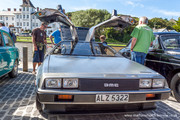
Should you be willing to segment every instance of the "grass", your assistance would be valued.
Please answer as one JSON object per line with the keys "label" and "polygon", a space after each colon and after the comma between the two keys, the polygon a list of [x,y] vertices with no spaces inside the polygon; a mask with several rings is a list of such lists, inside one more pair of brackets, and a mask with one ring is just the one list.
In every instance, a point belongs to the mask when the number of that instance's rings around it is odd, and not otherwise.
{"label": "grass", "polygon": [[[25,37],[17,36],[17,40],[15,41],[20,42],[32,42],[32,37]],[[51,43],[50,39],[48,37],[47,39],[47,43]]]}
{"label": "grass", "polygon": [[[31,44],[32,40],[32,37],[25,37],[17,36],[17,40],[15,41],[20,42],[30,42]],[[108,45],[111,46],[126,46],[126,44],[122,43],[118,42],[120,43],[112,43],[109,41],[108,40]],[[47,43],[51,43],[50,39],[48,37],[47,39]]]}

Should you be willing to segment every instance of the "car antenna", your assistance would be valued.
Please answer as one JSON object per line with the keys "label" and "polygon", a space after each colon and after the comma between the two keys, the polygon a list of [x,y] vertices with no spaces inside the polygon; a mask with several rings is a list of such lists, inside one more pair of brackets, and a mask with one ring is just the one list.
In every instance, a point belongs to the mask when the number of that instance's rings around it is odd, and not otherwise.
{"label": "car antenna", "polygon": [[117,10],[114,9],[112,12],[112,13],[111,17],[116,16],[117,16]]}

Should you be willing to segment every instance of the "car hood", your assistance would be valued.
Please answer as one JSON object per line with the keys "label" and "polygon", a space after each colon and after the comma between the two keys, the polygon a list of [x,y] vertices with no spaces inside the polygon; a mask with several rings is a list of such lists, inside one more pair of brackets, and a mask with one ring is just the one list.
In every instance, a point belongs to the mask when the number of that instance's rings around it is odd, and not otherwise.
{"label": "car hood", "polygon": [[73,40],[76,41],[78,40],[78,37],[76,29],[74,25],[71,21],[65,14],[60,11],[55,9],[46,8],[42,10],[37,12],[33,13],[41,22],[44,22],[49,24],[54,22],[58,22],[62,23],[69,28],[70,28],[71,35]]}
{"label": "car hood", "polygon": [[60,22],[66,25],[67,26],[73,26],[73,24],[70,20],[65,14],[60,11],[55,9],[54,9],[47,8],[43,9],[40,11],[33,13],[41,22],[50,23],[56,22]]}
{"label": "car hood", "polygon": [[138,77],[142,78],[143,76],[145,78],[154,76],[160,76],[158,73],[144,66],[129,60],[123,57],[104,57],[84,56],[69,56],[53,55],[49,55],[49,60],[45,60],[45,62],[43,63],[46,67],[48,64],[47,70],[43,72],[47,75],[45,76],[50,76],[73,77],[79,77],[77,78],[86,77],[107,77],[105,78],[111,77],[109,78],[115,77],[115,78],[119,77],[123,77],[127,78],[127,76],[133,77],[137,78]]}

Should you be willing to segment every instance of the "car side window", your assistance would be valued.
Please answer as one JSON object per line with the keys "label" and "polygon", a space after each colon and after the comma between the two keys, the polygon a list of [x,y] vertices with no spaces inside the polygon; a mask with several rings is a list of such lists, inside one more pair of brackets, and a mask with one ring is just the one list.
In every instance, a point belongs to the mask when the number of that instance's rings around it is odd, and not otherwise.
{"label": "car side window", "polygon": [[6,46],[13,46],[13,42],[9,35],[7,33],[3,32],[3,36]]}
{"label": "car side window", "polygon": [[0,31],[0,46],[3,46],[3,41],[2,36]]}
{"label": "car side window", "polygon": [[153,40],[152,47],[151,45],[149,49],[159,49],[160,44],[159,46],[159,44],[158,37],[157,35],[154,41]]}

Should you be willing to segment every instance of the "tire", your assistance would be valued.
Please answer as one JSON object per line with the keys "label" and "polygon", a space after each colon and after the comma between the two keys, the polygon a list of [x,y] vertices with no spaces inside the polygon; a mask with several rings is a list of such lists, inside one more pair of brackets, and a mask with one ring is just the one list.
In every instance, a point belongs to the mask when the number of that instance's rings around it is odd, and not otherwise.
{"label": "tire", "polygon": [[171,81],[170,86],[170,87],[172,91],[172,93],[175,98],[179,103],[180,101],[180,73],[178,73],[174,75]]}
{"label": "tire", "polygon": [[18,61],[16,60],[14,64],[14,66],[12,70],[9,74],[9,78],[10,76],[12,78],[17,77],[18,73]]}
{"label": "tire", "polygon": [[41,114],[42,110],[42,106],[38,99],[37,95],[36,97],[36,107],[37,109]]}

